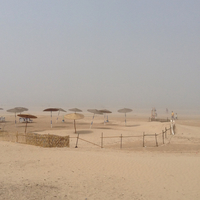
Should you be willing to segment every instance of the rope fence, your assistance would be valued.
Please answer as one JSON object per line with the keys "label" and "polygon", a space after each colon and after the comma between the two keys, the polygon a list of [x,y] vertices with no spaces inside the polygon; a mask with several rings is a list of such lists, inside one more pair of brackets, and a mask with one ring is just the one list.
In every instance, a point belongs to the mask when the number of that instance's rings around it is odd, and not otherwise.
{"label": "rope fence", "polygon": [[117,136],[107,136],[105,137],[102,132],[101,135],[100,140],[100,144],[95,143],[79,137],[79,133],[77,137],[63,136],[54,135],[46,134],[41,134],[31,133],[23,134],[16,132],[18,133],[9,133],[5,131],[1,131],[0,134],[0,140],[4,141],[8,141],[26,144],[44,147],[69,147],[70,145],[70,139],[74,138],[76,139],[76,143],[75,148],[79,147],[78,146],[78,141],[81,140],[83,141],[99,147],[104,149],[105,145],[105,140],[107,140],[115,138],[119,138],[119,141],[118,141],[120,149],[124,148],[123,147],[123,140],[126,138],[138,138],[137,143],[138,141],[140,147],[150,147],[155,146],[157,147],[165,144],[168,142],[169,144],[169,138],[168,140],[169,135],[174,135],[175,133],[175,123],[172,122],[169,128],[164,127],[166,128],[160,133],[150,134],[146,134],[144,131],[142,135],[136,135],[132,136],[128,135],[123,136],[122,134]]}
{"label": "rope fence", "polygon": [[[76,143],[75,148],[78,148],[78,141],[81,140],[83,141],[99,147],[101,148],[105,148],[104,147],[105,140],[113,138],[119,138],[119,146],[121,150],[123,146],[123,139],[128,138],[143,138],[139,141],[142,141],[142,147],[152,146],[156,146],[157,147],[165,144],[168,142],[169,144],[169,138],[168,140],[169,135],[174,135],[175,131],[175,124],[172,125],[174,126],[170,126],[167,130],[166,126],[165,128],[161,133],[157,134],[145,134],[145,132],[143,132],[143,135],[127,136],[125,135],[124,137],[122,134],[118,136],[107,136],[105,137],[102,132],[101,134],[100,141],[100,145],[82,138],[79,137],[79,133],[77,136],[78,137],[70,137],[70,139],[72,138],[76,138]],[[154,138],[154,142],[155,142],[153,145],[153,140],[149,138]]]}

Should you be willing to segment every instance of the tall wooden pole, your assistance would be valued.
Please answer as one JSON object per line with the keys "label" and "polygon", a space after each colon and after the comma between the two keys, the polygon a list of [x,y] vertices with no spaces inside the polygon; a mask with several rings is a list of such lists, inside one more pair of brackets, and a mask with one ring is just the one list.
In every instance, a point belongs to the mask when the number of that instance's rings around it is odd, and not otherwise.
{"label": "tall wooden pole", "polygon": [[90,130],[92,128],[93,122],[95,115],[95,113],[94,113],[90,127]]}
{"label": "tall wooden pole", "polygon": [[56,122],[57,123],[60,112],[60,110],[59,110]]}
{"label": "tall wooden pole", "polygon": [[74,122],[75,134],[76,132],[76,123],[74,118]]}
{"label": "tall wooden pole", "polygon": [[79,133],[78,134],[76,144],[75,148],[79,148],[78,147],[77,145],[78,145]]}

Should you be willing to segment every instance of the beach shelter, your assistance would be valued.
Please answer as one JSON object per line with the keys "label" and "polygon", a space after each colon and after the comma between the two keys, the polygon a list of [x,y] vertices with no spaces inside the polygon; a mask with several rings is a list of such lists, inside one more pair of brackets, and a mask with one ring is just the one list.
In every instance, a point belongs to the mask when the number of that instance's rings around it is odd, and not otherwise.
{"label": "beach shelter", "polygon": [[59,108],[48,108],[42,111],[47,112],[51,112],[51,129],[52,127],[52,112],[60,111],[59,110]]}
{"label": "beach shelter", "polygon": [[60,112],[68,112],[61,108],[57,108],[60,110],[58,110],[58,114],[56,122],[57,123],[59,116]]}
{"label": "beach shelter", "polygon": [[76,132],[76,120],[83,119],[84,117],[84,115],[75,113],[70,113],[72,114],[68,114],[64,116],[65,119],[74,120],[74,124],[75,134]]}
{"label": "beach shelter", "polygon": [[77,112],[81,112],[83,111],[77,108],[71,108],[73,109],[70,109],[68,110],[76,113]]}
{"label": "beach shelter", "polygon": [[98,110],[104,114],[104,123],[105,125],[106,122],[108,122],[108,115],[107,116],[107,121],[105,119],[106,118],[106,114],[109,114],[112,113],[112,112],[106,109],[102,109],[104,110]]}
{"label": "beach shelter", "polygon": [[22,107],[15,107],[15,109],[19,110],[21,112],[28,111],[28,108]]}
{"label": "beach shelter", "polygon": [[92,120],[90,127],[91,128],[92,127],[95,114],[98,114],[103,115],[103,113],[96,109],[89,109],[86,111],[93,113],[94,114]]}
{"label": "beach shelter", "polygon": [[71,111],[75,113],[77,112],[81,112],[83,111],[77,108],[73,108],[68,110]]}
{"label": "beach shelter", "polygon": [[26,120],[25,131],[25,135],[26,133],[27,127],[28,119],[38,118],[36,116],[28,114],[18,114],[17,116],[24,118]]}
{"label": "beach shelter", "polygon": [[8,110],[6,111],[8,112],[15,113],[15,125],[16,123],[16,113],[20,113],[24,111],[26,111],[20,107],[21,108],[17,107],[16,107]]}
{"label": "beach shelter", "polygon": [[125,126],[126,124],[126,113],[132,112],[132,109],[126,108],[124,108],[117,111],[120,113],[125,113]]}

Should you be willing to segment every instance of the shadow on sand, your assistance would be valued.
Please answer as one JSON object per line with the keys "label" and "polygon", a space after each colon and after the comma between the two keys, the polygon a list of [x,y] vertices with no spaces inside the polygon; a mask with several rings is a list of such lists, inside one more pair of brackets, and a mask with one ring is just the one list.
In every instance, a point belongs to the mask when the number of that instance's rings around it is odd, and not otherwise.
{"label": "shadow on sand", "polygon": [[74,134],[89,134],[94,132],[90,130],[89,130],[77,130],[77,133]]}
{"label": "shadow on sand", "polygon": [[107,127],[92,127],[95,129],[111,129],[113,128]]}
{"label": "shadow on sand", "polygon": [[139,124],[135,124],[137,125],[125,125],[125,127],[136,127],[141,125]]}

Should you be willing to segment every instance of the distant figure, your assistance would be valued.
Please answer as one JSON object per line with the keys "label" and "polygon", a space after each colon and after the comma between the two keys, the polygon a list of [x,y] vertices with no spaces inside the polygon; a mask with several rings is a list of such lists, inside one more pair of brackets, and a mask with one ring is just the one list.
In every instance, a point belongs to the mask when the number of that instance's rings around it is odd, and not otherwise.
{"label": "distant figure", "polygon": [[171,119],[174,120],[174,112],[172,111],[171,115]]}
{"label": "distant figure", "polygon": [[175,118],[177,121],[178,117],[177,113],[176,112]]}
{"label": "distant figure", "polygon": [[166,113],[168,113],[168,108],[166,108]]}
{"label": "distant figure", "polygon": [[157,115],[156,109],[154,108],[152,108],[151,113],[151,117],[152,119],[156,119]]}
{"label": "distant figure", "polygon": [[155,108],[155,118],[157,118],[157,113]]}

